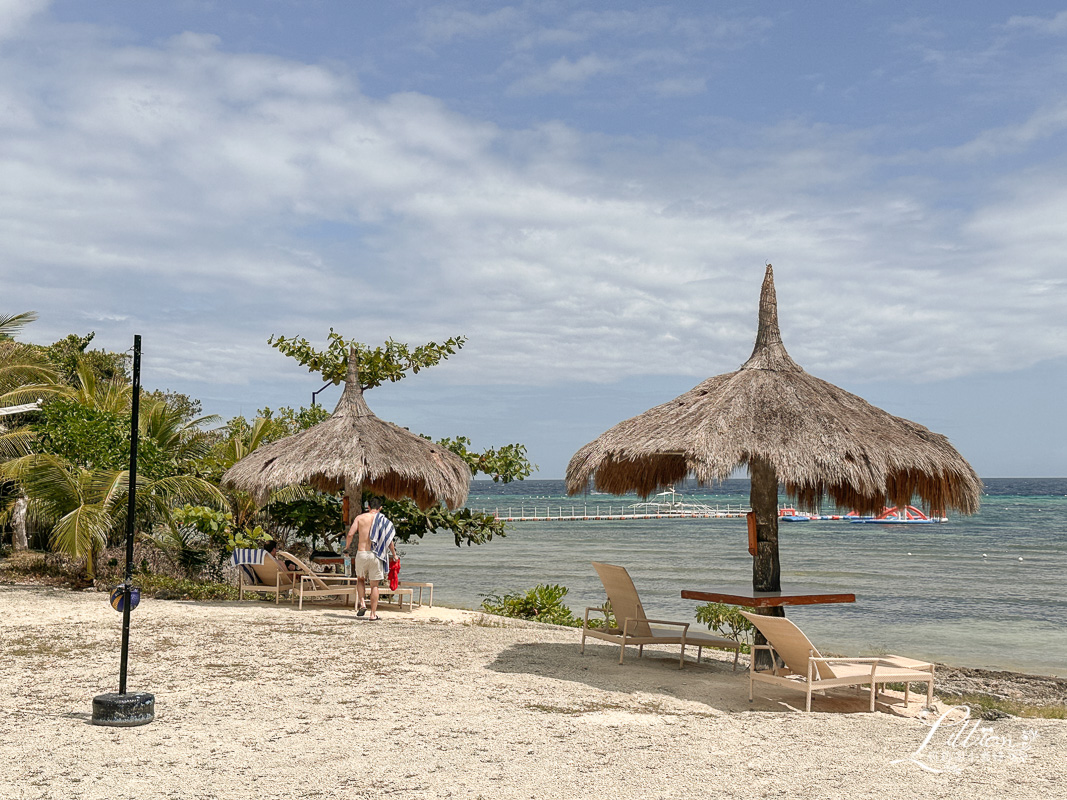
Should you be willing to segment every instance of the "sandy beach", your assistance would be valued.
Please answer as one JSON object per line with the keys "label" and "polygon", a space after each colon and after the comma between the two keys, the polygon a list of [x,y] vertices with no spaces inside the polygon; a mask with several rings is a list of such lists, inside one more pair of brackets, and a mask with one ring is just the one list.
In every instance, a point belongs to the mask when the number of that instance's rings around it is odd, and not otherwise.
{"label": "sandy beach", "polygon": [[411,614],[385,610],[379,623],[364,622],[338,606],[294,607],[261,602],[213,603],[147,600],[134,612],[129,689],[156,694],[156,720],[146,727],[119,729],[89,725],[92,696],[116,690],[121,620],[101,593],[0,586],[3,710],[0,714],[0,795],[21,800],[40,798],[462,798],[685,797],[732,798],[1050,798],[1067,796],[1067,721],[1011,718],[981,722],[968,743],[951,742],[947,724],[931,732],[931,722],[890,712],[866,713],[863,693],[846,689],[815,701],[815,714],[802,713],[803,694],[760,687],[750,705],[744,655],[737,673],[725,652],[679,671],[669,653],[652,652],[618,665],[616,648],[593,641],[580,656],[578,631],[441,608],[418,608]]}

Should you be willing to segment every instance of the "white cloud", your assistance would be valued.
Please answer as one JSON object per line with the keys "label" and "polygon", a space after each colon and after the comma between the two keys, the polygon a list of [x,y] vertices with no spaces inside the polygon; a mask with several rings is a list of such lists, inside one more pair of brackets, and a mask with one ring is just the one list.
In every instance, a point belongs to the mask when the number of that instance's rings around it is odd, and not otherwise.
{"label": "white cloud", "polygon": [[1024,30],[1053,35],[1061,35],[1067,32],[1067,11],[1061,11],[1049,18],[1034,16],[1012,16],[1007,20],[1006,28]]}
{"label": "white cloud", "polygon": [[41,13],[51,5],[51,0],[0,0],[0,41],[16,35],[31,18]]}
{"label": "white cloud", "polygon": [[[98,344],[124,350],[130,330],[151,336],[155,368],[169,379],[241,384],[279,373],[285,361],[264,344],[270,333],[300,334],[321,341],[330,326],[368,341],[438,339],[461,332],[471,338],[462,356],[441,369],[453,382],[546,383],[652,373],[706,376],[737,367],[750,352],[764,261],[776,263],[784,340],[796,359],[816,375],[935,377],[1021,365],[1066,353],[1062,264],[1067,166],[1051,160],[1034,174],[1008,175],[989,193],[945,209],[929,196],[922,169],[958,158],[953,152],[928,152],[920,170],[887,183],[877,172],[900,164],[873,152],[871,134],[794,120],[759,128],[736,124],[734,148],[594,135],[559,123],[514,131],[455,112],[440,100],[412,92],[370,98],[341,70],[267,56],[228,53],[216,38],[187,34],[157,47],[127,47],[86,38],[28,81],[24,54],[0,55],[1,103],[19,111],[0,132],[0,233],[5,307],[43,313],[33,335],[55,338],[88,324],[99,328]],[[615,66],[593,57],[560,60],[544,87],[587,81]],[[1020,149],[1055,130],[1061,119],[1051,107],[1025,131],[979,134]]]}
{"label": "white cloud", "polygon": [[500,33],[522,25],[524,15],[518,8],[508,6],[486,13],[479,13],[448,6],[436,6],[429,9],[421,16],[420,27],[422,35],[431,42],[450,42],[457,39],[477,38]]}
{"label": "white cloud", "polygon": [[1067,99],[1062,99],[1036,110],[1029,118],[1018,124],[1003,126],[982,131],[970,141],[952,149],[951,155],[964,160],[985,159],[1018,153],[1023,151],[1035,144],[1067,131]]}
{"label": "white cloud", "polygon": [[572,91],[593,78],[616,72],[619,67],[616,62],[602,58],[596,55],[585,55],[575,59],[561,57],[537,72],[528,75],[513,83],[509,89],[511,94],[545,94]]}

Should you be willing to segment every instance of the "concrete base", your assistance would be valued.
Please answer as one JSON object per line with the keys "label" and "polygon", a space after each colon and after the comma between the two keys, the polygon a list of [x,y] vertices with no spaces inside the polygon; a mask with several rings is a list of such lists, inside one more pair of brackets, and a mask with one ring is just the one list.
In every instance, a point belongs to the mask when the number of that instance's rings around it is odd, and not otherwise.
{"label": "concrete base", "polygon": [[147,693],[106,693],[94,697],[93,702],[92,724],[116,727],[130,727],[148,724],[154,720],[154,695]]}

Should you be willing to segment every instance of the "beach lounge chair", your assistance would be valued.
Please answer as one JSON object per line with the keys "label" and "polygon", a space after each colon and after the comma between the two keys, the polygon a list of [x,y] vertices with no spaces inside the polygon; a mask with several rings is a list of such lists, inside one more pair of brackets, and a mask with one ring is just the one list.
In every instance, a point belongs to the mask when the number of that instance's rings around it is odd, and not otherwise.
{"label": "beach lounge chair", "polygon": [[[592,562],[603,584],[618,627],[606,627],[608,613],[602,608],[586,608],[583,623],[580,653],[584,653],[585,641],[587,636],[620,645],[619,663],[622,664],[626,645],[637,645],[641,657],[645,644],[679,644],[681,648],[679,659],[679,670],[684,667],[685,648],[689,645],[696,645],[698,663],[703,647],[717,647],[735,651],[734,670],[741,645],[733,640],[715,636],[705,632],[690,630],[690,623],[685,623],[647,618],[632,579],[624,567]],[[599,612],[605,615],[605,627],[591,627],[589,623],[590,612]]]}
{"label": "beach lounge chair", "polygon": [[302,609],[303,598],[308,597],[339,596],[347,606],[349,597],[354,600],[357,596],[356,579],[338,575],[317,573],[300,559],[287,552],[279,551],[278,555],[291,562],[297,566],[296,579],[296,589],[299,599],[299,608]]}
{"label": "beach lounge chair", "polygon": [[238,566],[239,582],[239,599],[243,600],[245,593],[259,593],[274,594],[278,604],[282,592],[292,593],[296,587],[293,575],[281,567],[275,559],[264,554],[263,563],[245,563]]}
{"label": "beach lounge chair", "polygon": [[[874,711],[878,684],[903,683],[905,688],[904,703],[909,701],[909,683],[927,683],[927,706],[932,704],[934,673],[934,664],[892,655],[868,658],[823,658],[805,635],[793,622],[785,618],[741,612],[763,635],[769,644],[754,645],[750,668],[750,703],[753,698],[753,682],[758,680],[806,692],[806,711],[810,713],[812,692],[843,686],[870,685],[870,712]],[[766,649],[771,652],[773,668],[765,670],[755,670],[755,649]]]}

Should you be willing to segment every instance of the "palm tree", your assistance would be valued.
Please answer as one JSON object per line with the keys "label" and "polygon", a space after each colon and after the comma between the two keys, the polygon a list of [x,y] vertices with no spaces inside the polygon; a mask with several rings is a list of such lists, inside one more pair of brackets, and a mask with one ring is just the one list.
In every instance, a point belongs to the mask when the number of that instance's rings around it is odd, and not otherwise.
{"label": "palm tree", "polygon": [[14,334],[38,318],[34,311],[15,315],[0,315],[0,408],[36,400],[46,393],[56,391],[56,374],[40,351],[13,339]]}
{"label": "palm tree", "polygon": [[[28,499],[28,517],[51,528],[50,543],[52,549],[85,561],[88,577],[95,577],[95,564],[110,536],[124,530],[127,512],[129,472],[124,469],[89,467],[53,453],[29,452],[0,464],[0,479],[18,482]],[[138,474],[135,512],[142,527],[168,522],[173,507],[189,502],[221,507],[226,501],[216,486],[193,472],[196,461],[208,453],[212,440],[199,425],[217,419],[211,416],[187,422],[182,421],[180,413],[161,400],[149,403],[139,421],[139,433],[145,443],[144,451],[153,453],[153,469],[147,474]],[[90,374],[79,369],[83,382],[69,398],[75,402],[111,414],[125,412],[132,391],[114,382],[99,385]]]}
{"label": "palm tree", "polygon": [[[33,402],[64,390],[43,354],[37,349],[15,341],[13,336],[28,324],[36,320],[37,314],[33,311],[14,315],[0,315],[0,409],[8,409],[10,414],[11,407]],[[28,497],[16,486],[0,494],[0,525],[11,523],[13,547],[17,550],[28,548],[27,521]],[[0,463],[30,453],[32,435],[24,423],[8,427],[0,423]]]}
{"label": "palm tree", "polygon": [[[88,578],[95,578],[97,559],[111,536],[124,530],[127,511],[129,474],[127,470],[87,469],[54,454],[32,454],[0,464],[0,477],[20,483],[29,499],[28,512],[31,518],[51,527],[50,544],[52,549],[78,559],[84,559]],[[135,512],[145,526],[166,521],[173,507],[190,502],[219,507],[225,502],[218,489],[203,479],[193,475],[181,474],[154,479],[138,476]]]}

